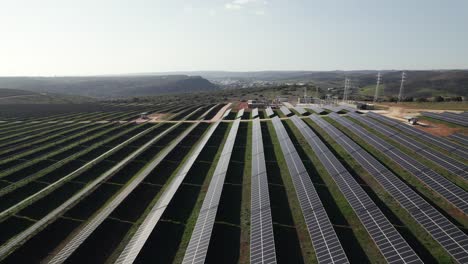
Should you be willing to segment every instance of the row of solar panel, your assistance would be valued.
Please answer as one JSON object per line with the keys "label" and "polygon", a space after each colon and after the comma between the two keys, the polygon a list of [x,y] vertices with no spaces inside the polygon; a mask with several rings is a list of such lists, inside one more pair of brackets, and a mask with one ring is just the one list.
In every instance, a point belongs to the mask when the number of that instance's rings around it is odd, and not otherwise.
{"label": "row of solar panel", "polygon": [[462,177],[468,180],[468,167],[463,163],[459,161],[449,157],[438,151],[431,148],[425,144],[419,142],[403,134],[368,117],[362,116],[355,114],[350,114],[351,117],[365,124],[371,128],[379,132],[406,147],[409,148],[417,154],[431,161],[455,175]]}
{"label": "row of solar panel", "polygon": [[275,116],[272,120],[273,125],[290,174],[292,179],[296,194],[298,198],[301,209],[315,252],[317,259],[319,263],[349,263],[348,259],[343,249],[315,188],[292,142],[279,118]]}
{"label": "row of solar panel", "polygon": [[431,134],[400,122],[394,120],[376,113],[370,112],[367,115],[372,118],[376,119],[386,124],[396,128],[411,136],[417,137],[418,139],[430,144],[432,144],[443,149],[452,153],[453,154],[465,159],[468,159],[468,150],[462,146],[440,137],[435,136]]}
{"label": "row of solar panel", "polygon": [[468,117],[466,116],[447,112],[441,113],[422,112],[421,115],[425,116],[444,121],[464,126],[468,126]]}
{"label": "row of solar panel", "polygon": [[218,126],[220,122],[220,120],[212,125],[203,137],[203,138],[196,146],[189,159],[184,162],[180,170],[176,176],[171,182],[169,187],[163,193],[156,204],[152,208],[149,214],[145,218],[123,250],[115,263],[123,264],[128,263],[133,263],[142,249],[148,239],[165,211],[171,202],[173,198],[186,176],[192,168],[193,165]]}
{"label": "row of solar panel", "polygon": [[[82,229],[76,234],[73,237],[52,259],[49,263],[61,263],[71,256],[84,244],[86,239],[92,235],[96,230],[112,213],[143,181],[170,152],[176,147],[178,143],[194,129],[199,124],[193,124],[181,135],[160,153],[157,158],[153,161],[127,185],[101,210],[88,221]],[[110,173],[109,171],[103,175]]]}
{"label": "row of solar panel", "polygon": [[296,115],[290,118],[308,142],[314,152],[329,174],[334,180],[367,231],[388,263],[423,263],[420,259],[376,205],[359,184],[315,133],[301,120]]}
{"label": "row of solar panel", "polygon": [[462,134],[456,133],[453,134],[448,137],[451,138],[453,140],[457,142],[468,146],[468,136]]}
{"label": "row of solar panel", "polygon": [[329,115],[338,122],[357,134],[367,143],[379,150],[382,153],[418,179],[463,212],[468,213],[468,194],[463,190],[445,178],[395,147],[376,135],[368,132],[368,131],[354,122],[346,118],[343,118],[336,114]]}
{"label": "row of solar panel", "polygon": [[250,249],[250,263],[276,263],[276,257],[274,236],[269,195],[267,173],[264,152],[262,137],[262,133],[260,124],[260,120],[257,118],[252,121],[252,159],[251,192],[251,216]]}
{"label": "row of solar panel", "polygon": [[322,119],[315,116],[309,117],[319,126],[323,129],[354,159],[371,175],[375,178],[384,189],[442,246],[454,259],[460,263],[464,263],[468,262],[468,236],[458,228],[413,190],[382,164],[343,133],[333,126]]}
{"label": "row of solar panel", "polygon": [[314,106],[310,106],[306,108],[310,109],[316,113],[319,114],[326,112],[324,109]]}
{"label": "row of solar panel", "polygon": [[183,263],[204,263],[207,253],[219,203],[228,167],[230,160],[236,137],[240,122],[238,117],[233,123],[225,143],[221,154],[211,180],[208,190],[206,194],[195,225],[191,238],[184,256]]}

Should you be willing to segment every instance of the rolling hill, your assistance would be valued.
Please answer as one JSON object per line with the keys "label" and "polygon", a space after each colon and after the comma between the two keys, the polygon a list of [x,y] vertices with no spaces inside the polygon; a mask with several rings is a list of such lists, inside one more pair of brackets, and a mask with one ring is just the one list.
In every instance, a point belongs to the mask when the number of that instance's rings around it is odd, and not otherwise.
{"label": "rolling hill", "polygon": [[[241,72],[208,71],[194,72],[184,72],[164,73],[167,74],[196,74],[216,83],[226,80],[253,81],[263,81],[275,83],[295,83],[300,82],[311,83],[325,89],[330,87],[343,88],[345,77],[350,78],[355,93],[360,93],[363,95],[373,94],[378,71],[372,70],[362,70],[360,71],[275,71]],[[405,85],[405,92],[406,96],[418,97],[443,96],[468,96],[468,70],[412,70],[407,72],[407,79]],[[382,73],[382,82],[385,87],[385,96],[394,96],[398,95],[401,77],[401,71],[397,70],[385,70],[380,72]]]}
{"label": "rolling hill", "polygon": [[175,75],[169,76],[104,76],[82,77],[0,77],[0,88],[17,89],[40,93],[55,93],[84,96],[98,98],[119,98],[135,96],[143,96],[176,93],[183,93],[218,90],[218,87],[204,78],[197,76]]}
{"label": "rolling hill", "polygon": [[13,89],[0,89],[0,104],[4,105],[7,104],[73,104],[94,102],[95,100],[91,98],[82,96],[51,93],[40,93],[23,90]]}

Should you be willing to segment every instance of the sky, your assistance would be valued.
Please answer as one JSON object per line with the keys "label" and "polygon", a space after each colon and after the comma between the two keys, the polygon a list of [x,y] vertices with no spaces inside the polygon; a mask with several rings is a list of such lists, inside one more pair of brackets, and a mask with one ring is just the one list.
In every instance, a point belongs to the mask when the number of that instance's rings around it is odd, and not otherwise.
{"label": "sky", "polygon": [[234,71],[289,70],[433,69],[468,69],[468,0],[462,0],[208,0],[7,0],[2,0],[0,8],[0,76],[56,76],[211,70]]}

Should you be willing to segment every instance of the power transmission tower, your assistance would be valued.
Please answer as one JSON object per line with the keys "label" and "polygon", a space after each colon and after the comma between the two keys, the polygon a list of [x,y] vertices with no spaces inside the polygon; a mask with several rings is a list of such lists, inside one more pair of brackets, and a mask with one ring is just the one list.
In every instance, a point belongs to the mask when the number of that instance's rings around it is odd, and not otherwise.
{"label": "power transmission tower", "polygon": [[400,87],[398,98],[398,103],[401,102],[401,101],[403,97],[404,83],[406,78],[406,74],[403,70],[402,75]]}
{"label": "power transmission tower", "polygon": [[308,103],[307,96],[307,87],[304,87],[304,103]]}
{"label": "power transmission tower", "polygon": [[343,93],[343,97],[342,101],[344,102],[346,97],[346,95],[348,84],[348,78],[345,78],[344,88]]}
{"label": "power transmission tower", "polygon": [[381,78],[381,73],[379,72],[378,71],[377,80],[375,91],[374,99],[373,101],[374,103],[377,102],[378,98],[379,84],[380,86]]}
{"label": "power transmission tower", "polygon": [[342,101],[344,102],[348,101],[348,96],[350,92],[351,86],[350,81],[351,80],[347,78],[345,81],[345,86],[344,90],[343,99]]}

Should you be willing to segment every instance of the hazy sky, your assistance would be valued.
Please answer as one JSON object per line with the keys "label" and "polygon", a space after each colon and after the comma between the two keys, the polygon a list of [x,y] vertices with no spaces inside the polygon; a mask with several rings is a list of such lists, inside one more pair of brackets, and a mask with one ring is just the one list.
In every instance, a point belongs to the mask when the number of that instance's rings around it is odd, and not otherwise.
{"label": "hazy sky", "polygon": [[468,68],[468,0],[250,0],[27,0],[2,0],[0,7],[0,75],[78,75],[172,71],[209,70],[248,71],[267,70],[406,69]]}

